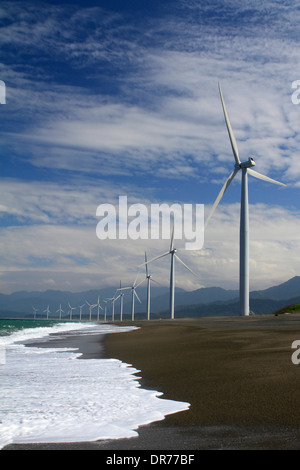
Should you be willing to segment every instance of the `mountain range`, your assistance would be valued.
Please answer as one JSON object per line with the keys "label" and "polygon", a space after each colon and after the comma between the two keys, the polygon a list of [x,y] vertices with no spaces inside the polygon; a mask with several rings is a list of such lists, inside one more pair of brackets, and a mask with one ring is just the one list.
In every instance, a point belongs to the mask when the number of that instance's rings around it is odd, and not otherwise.
{"label": "mountain range", "polygon": [[[48,304],[51,311],[49,318],[57,318],[57,310],[61,303],[65,318],[69,309],[68,303],[77,310],[73,312],[73,318],[78,317],[79,311],[78,305],[85,305],[82,311],[87,319],[88,311],[87,301],[91,304],[97,303],[98,296],[102,299],[114,296],[115,288],[109,287],[96,290],[92,290],[75,293],[66,291],[50,290],[39,292],[20,291],[10,294],[0,294],[0,317],[33,317],[33,306],[38,309],[37,316],[45,318],[45,310]],[[176,305],[175,316],[180,317],[226,315],[239,315],[239,294],[237,290],[228,290],[218,287],[207,287],[188,292],[180,288],[176,289],[175,301]],[[254,291],[250,292],[250,309],[255,314],[269,314],[287,305],[300,303],[300,276],[296,276],[283,283],[263,290]],[[169,288],[151,285],[151,317],[169,317]],[[144,318],[146,307],[146,288],[145,283],[137,291],[142,303],[135,302],[136,318]],[[131,304],[131,291],[127,290],[124,297],[124,319],[130,318]],[[119,301],[115,305],[116,319],[120,310]],[[93,313],[93,319],[96,314],[95,309]]]}

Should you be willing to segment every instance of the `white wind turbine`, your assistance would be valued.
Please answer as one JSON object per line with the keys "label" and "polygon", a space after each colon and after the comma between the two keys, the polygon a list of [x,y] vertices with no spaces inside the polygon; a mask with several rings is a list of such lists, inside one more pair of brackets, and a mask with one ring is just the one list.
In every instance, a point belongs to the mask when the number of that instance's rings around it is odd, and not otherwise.
{"label": "white wind turbine", "polygon": [[[123,319],[123,300],[124,294],[121,290],[119,297],[120,297],[120,321],[124,320]],[[121,280],[120,283],[120,289],[116,290],[118,291],[122,288],[121,285]]]}
{"label": "white wind turbine", "polygon": [[98,296],[98,299],[97,304],[94,305],[97,306],[97,321],[99,321],[100,313],[100,309],[103,310],[103,309],[100,304],[100,296]]}
{"label": "white wind turbine", "polygon": [[70,303],[68,301],[68,305],[70,309],[69,311],[70,317],[70,321],[72,318],[72,311],[77,309],[75,308],[77,307],[71,307]]}
{"label": "white wind turbine", "polygon": [[240,161],[238,149],[237,145],[226,109],[220,84],[219,82],[219,90],[223,111],[231,145],[235,161],[234,169],[224,184],[211,209],[205,223],[205,228],[228,187],[238,172],[242,170],[241,200],[240,221],[240,315],[250,315],[249,298],[249,218],[248,195],[248,174],[259,179],[282,186],[286,185],[261,174],[253,170],[251,167],[255,166],[254,159],[250,157],[247,161],[243,162]]}
{"label": "white wind turbine", "polygon": [[152,262],[168,255],[171,255],[170,281],[170,313],[171,319],[174,319],[174,312],[175,290],[175,265],[174,258],[178,261],[188,270],[194,275],[196,274],[180,259],[176,253],[176,248],[174,248],[174,224],[173,227],[171,239],[170,250],[152,259],[146,263],[142,264],[148,264]]}
{"label": "white wind turbine", "polygon": [[140,283],[136,285],[138,274],[132,286],[128,286],[123,288],[118,289],[118,291],[122,292],[120,291],[131,289],[132,293],[131,313],[131,317],[132,321],[134,321],[135,307],[135,296],[139,302],[142,303],[137,293],[136,292],[136,288],[140,286],[144,281],[146,279],[143,279]]}
{"label": "white wind turbine", "polygon": [[107,313],[107,305],[108,299],[104,299],[103,301],[105,305],[104,308],[104,320],[106,323]]}
{"label": "white wind turbine", "polygon": [[80,305],[79,308],[80,314],[79,312],[80,319],[81,321],[82,317],[82,308],[86,305],[84,304],[82,305]]}
{"label": "white wind turbine", "polygon": [[46,317],[48,321],[49,315],[51,312],[48,304],[47,308],[42,312],[46,312]]}
{"label": "white wind turbine", "polygon": [[150,295],[151,285],[151,281],[156,282],[158,282],[153,279],[151,274],[149,274],[147,256],[145,251],[145,266],[146,270],[147,288],[147,320],[150,320]]}
{"label": "white wind turbine", "polygon": [[115,301],[121,296],[119,295],[116,297],[108,298],[107,300],[112,302],[112,321],[114,321],[114,307]]}
{"label": "white wind turbine", "polygon": [[36,314],[38,311],[38,309],[33,306],[32,308],[33,310],[34,316],[34,320],[36,320]]}
{"label": "white wind turbine", "polygon": [[95,306],[96,308],[96,304],[93,305],[91,304],[87,301],[86,302],[89,307],[89,320],[91,321],[92,310]]}
{"label": "white wind turbine", "polygon": [[55,312],[58,313],[59,311],[59,317],[60,321],[62,317],[62,314],[61,316],[62,312],[64,312],[61,307],[61,303],[59,307],[59,309]]}

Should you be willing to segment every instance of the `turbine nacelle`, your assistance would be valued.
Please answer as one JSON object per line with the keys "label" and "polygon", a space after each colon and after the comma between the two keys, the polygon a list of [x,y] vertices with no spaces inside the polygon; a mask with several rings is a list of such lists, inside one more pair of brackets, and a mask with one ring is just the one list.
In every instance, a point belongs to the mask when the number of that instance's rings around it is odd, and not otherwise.
{"label": "turbine nacelle", "polygon": [[249,168],[255,166],[255,162],[253,158],[251,156],[246,162],[242,162],[238,164],[237,162],[235,165],[235,169]]}

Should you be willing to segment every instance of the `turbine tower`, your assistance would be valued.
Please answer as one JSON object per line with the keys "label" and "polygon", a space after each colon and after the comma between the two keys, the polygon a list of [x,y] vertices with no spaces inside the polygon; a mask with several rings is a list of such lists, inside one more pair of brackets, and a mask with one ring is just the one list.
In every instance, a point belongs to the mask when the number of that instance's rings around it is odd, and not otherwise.
{"label": "turbine tower", "polygon": [[143,263],[147,265],[151,262],[152,262],[168,255],[171,255],[170,279],[170,313],[171,319],[174,319],[174,313],[175,291],[175,259],[178,261],[188,270],[194,275],[196,274],[180,259],[176,253],[176,248],[174,248],[174,224],[173,227],[171,239],[170,250],[152,259],[146,263]]}
{"label": "turbine tower", "polygon": [[219,90],[223,111],[231,145],[235,161],[235,165],[233,171],[225,182],[213,205],[205,223],[205,229],[209,221],[225,192],[236,175],[241,169],[242,173],[241,196],[240,223],[240,306],[240,315],[246,316],[250,314],[249,299],[249,218],[248,195],[248,174],[256,178],[272,183],[283,186],[287,186],[286,185],[259,173],[251,168],[256,164],[251,156],[247,161],[241,162],[239,156],[238,148],[229,119],[225,105],[220,84],[219,82]]}
{"label": "turbine tower", "polygon": [[61,303],[60,306],[58,310],[57,309],[56,313],[59,312],[59,318],[61,321],[62,314],[61,316],[62,312],[64,312],[61,307]]}

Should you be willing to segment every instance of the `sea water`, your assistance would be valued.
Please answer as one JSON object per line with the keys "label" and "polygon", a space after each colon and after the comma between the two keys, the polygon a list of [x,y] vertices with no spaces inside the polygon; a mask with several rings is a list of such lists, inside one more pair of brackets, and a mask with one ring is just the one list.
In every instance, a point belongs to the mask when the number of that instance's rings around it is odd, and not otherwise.
{"label": "sea water", "polygon": [[55,339],[55,334],[72,332],[77,334],[106,334],[131,330],[135,327],[122,327],[113,325],[84,323],[26,322],[8,321],[0,320],[0,449],[10,443],[76,442],[135,437],[139,426],[164,419],[165,415],[188,409],[190,404],[163,399],[159,391],[141,389],[136,373],[140,372],[131,366],[116,359],[80,359],[81,354],[76,350],[69,348],[45,347],[39,348],[30,345],[30,341]]}

